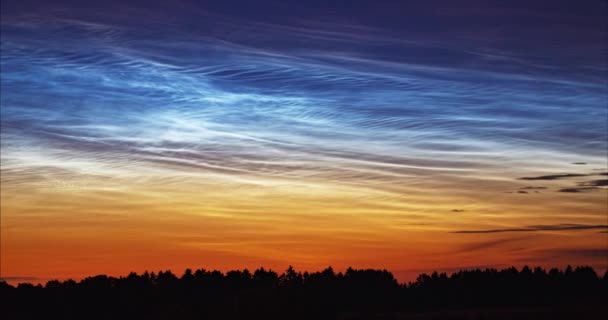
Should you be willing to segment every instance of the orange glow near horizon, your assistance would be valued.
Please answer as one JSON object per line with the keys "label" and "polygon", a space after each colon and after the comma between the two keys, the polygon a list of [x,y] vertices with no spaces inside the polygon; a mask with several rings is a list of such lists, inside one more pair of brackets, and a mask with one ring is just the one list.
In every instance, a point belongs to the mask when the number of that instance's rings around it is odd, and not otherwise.
{"label": "orange glow near horizon", "polygon": [[[516,190],[527,183],[516,180],[491,182],[476,190],[457,187],[457,183],[444,180],[436,185],[400,186],[401,190],[317,180],[294,183],[286,180],[243,179],[231,182],[231,177],[216,176],[171,183],[161,177],[132,182],[128,178],[97,182],[89,176],[84,183],[77,177],[66,177],[62,185],[41,184],[35,181],[12,185],[12,173],[4,173],[2,193],[2,275],[14,283],[24,280],[45,282],[50,279],[80,278],[94,274],[125,275],[131,272],[155,271],[169,269],[179,274],[187,267],[223,270],[265,267],[280,272],[290,264],[301,270],[320,270],[330,265],[339,271],[351,266],[357,268],[385,268],[393,272],[400,281],[412,281],[420,272],[453,271],[461,268],[535,265],[564,268],[566,264],[591,265],[601,272],[607,267],[606,258],[595,249],[605,247],[607,239],[605,231],[606,191],[579,194],[553,193],[526,194],[500,192],[504,190]],[[457,233],[465,231],[526,228],[530,226],[549,226],[549,230],[511,231],[479,233]],[[570,224],[599,228],[558,228]]]}

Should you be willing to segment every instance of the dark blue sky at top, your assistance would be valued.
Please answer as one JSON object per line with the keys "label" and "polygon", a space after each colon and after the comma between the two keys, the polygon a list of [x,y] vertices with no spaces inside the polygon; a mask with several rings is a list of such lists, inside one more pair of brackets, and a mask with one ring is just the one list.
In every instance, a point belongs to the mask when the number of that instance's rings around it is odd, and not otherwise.
{"label": "dark blue sky at top", "polygon": [[[184,157],[204,162],[219,162],[202,151],[212,149],[224,155],[222,166],[239,167],[247,149],[270,161],[275,157],[263,151],[272,148],[301,155],[313,166],[315,162],[304,155],[337,151],[363,158],[375,158],[381,153],[388,159],[432,159],[448,151],[462,157],[479,152],[471,161],[483,166],[499,153],[520,155],[532,149],[582,157],[601,157],[606,151],[606,51],[606,3],[602,1],[168,1],[152,5],[150,1],[2,1],[2,132],[9,155],[13,144],[41,146],[53,150],[92,153],[98,156],[151,157]],[[187,147],[194,151],[184,156],[166,152]]]}
{"label": "dark blue sky at top", "polygon": [[[299,29],[305,34],[307,29],[325,31],[330,41],[332,32],[352,31],[351,36],[373,36],[373,32],[364,32],[364,28],[378,28],[380,35],[400,37],[404,40],[417,41],[458,42],[462,48],[446,48],[422,55],[414,50],[392,47],[376,47],[362,42],[356,43],[366,52],[396,58],[405,56],[414,59],[451,63],[467,59],[459,54],[460,50],[477,46],[488,46],[531,55],[543,55],[546,60],[558,62],[573,67],[579,62],[568,59],[572,49],[583,50],[579,54],[594,60],[589,62],[600,63],[605,56],[601,50],[606,32],[606,4],[602,1],[587,1],[580,3],[568,1],[358,1],[176,1],[155,3],[148,1],[54,1],[3,1],[3,18],[34,14],[48,14],[72,18],[144,27],[156,27],[147,31],[162,37],[175,37],[174,27],[193,33],[214,35],[226,39],[258,45],[269,48],[310,47],[330,48],[337,44],[315,38],[301,37],[275,37],[281,27]],[[266,24],[268,28],[266,32],[250,33],[246,22]],[[141,36],[150,36],[143,29]],[[348,26],[361,27],[349,30]]]}

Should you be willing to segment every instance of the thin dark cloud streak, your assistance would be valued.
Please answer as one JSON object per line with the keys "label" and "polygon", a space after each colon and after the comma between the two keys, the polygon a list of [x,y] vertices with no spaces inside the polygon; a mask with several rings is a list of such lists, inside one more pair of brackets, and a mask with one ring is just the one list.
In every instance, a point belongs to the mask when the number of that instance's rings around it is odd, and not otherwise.
{"label": "thin dark cloud streak", "polygon": [[559,248],[543,250],[536,250],[532,252],[534,255],[550,259],[557,257],[565,259],[570,259],[574,260],[583,259],[589,259],[593,260],[598,259],[604,259],[608,258],[608,248],[590,247],[592,248]]}
{"label": "thin dark cloud streak", "polygon": [[558,190],[558,192],[567,193],[578,193],[596,190],[598,188],[590,187],[576,187],[574,188],[563,188]]}
{"label": "thin dark cloud streak", "polygon": [[597,179],[599,180],[594,180],[583,182],[579,182],[576,187],[563,188],[559,190],[559,192],[570,193],[576,193],[600,190],[603,188],[608,186],[608,179]]}
{"label": "thin dark cloud streak", "polygon": [[0,280],[7,281],[18,281],[29,282],[34,280],[38,280],[41,278],[30,276],[4,276],[0,278]]}
{"label": "thin dark cloud streak", "polygon": [[492,229],[480,230],[462,230],[454,231],[451,233],[470,234],[483,234],[496,233],[519,232],[530,232],[553,231],[568,231],[585,230],[608,229],[608,225],[594,225],[572,224],[557,224],[555,225],[534,225],[525,227],[517,228]]}
{"label": "thin dark cloud streak", "polygon": [[503,238],[487,241],[477,242],[464,245],[460,248],[460,253],[468,253],[474,251],[482,251],[490,249],[496,249],[497,247],[501,247],[505,245],[512,245],[513,243],[527,240],[530,237],[517,237]]}
{"label": "thin dark cloud streak", "polygon": [[608,179],[601,179],[597,180],[594,180],[586,182],[582,182],[578,184],[581,186],[590,187],[604,187],[608,186]]}
{"label": "thin dark cloud streak", "polygon": [[532,177],[524,177],[518,179],[522,180],[553,180],[570,178],[587,176],[587,174],[557,174],[553,175],[548,175]]}

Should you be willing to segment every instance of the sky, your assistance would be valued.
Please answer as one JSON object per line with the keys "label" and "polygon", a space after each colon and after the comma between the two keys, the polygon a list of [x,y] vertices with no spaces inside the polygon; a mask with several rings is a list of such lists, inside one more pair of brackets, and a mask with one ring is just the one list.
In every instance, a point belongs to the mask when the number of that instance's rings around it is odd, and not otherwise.
{"label": "sky", "polygon": [[1,1],[0,136],[1,140],[0,277],[13,282],[40,282],[99,274],[113,275],[170,269],[180,275],[186,267],[224,270],[265,267],[281,272],[291,265],[300,270],[360,268],[387,268],[401,281],[413,280],[418,273],[482,267],[591,265],[603,274],[608,266],[608,15],[606,1],[332,1],[169,1],[155,5],[149,1]]}

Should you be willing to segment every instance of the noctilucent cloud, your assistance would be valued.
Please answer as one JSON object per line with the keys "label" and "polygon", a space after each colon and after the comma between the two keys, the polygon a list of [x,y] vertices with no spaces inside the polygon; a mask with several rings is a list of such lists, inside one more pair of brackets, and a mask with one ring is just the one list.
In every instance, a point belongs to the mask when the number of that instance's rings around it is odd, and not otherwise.
{"label": "noctilucent cloud", "polygon": [[608,107],[606,2],[600,1],[423,1],[342,1],[329,4],[323,1],[179,1],[154,4],[144,1],[57,1],[2,1],[1,40],[1,277],[36,279],[79,277],[90,274],[198,267],[223,269],[266,266],[281,270],[289,265],[314,270],[327,266],[387,267],[404,281],[417,272],[484,266],[588,264],[603,270],[608,267],[607,198]]}

